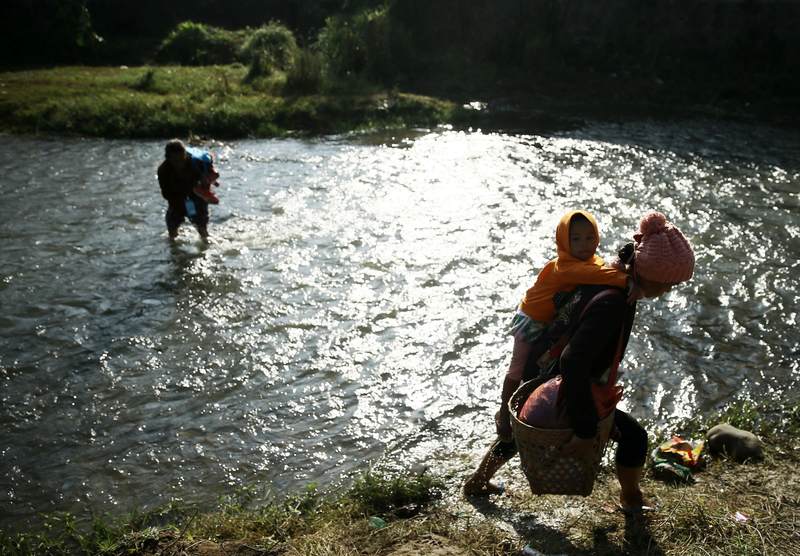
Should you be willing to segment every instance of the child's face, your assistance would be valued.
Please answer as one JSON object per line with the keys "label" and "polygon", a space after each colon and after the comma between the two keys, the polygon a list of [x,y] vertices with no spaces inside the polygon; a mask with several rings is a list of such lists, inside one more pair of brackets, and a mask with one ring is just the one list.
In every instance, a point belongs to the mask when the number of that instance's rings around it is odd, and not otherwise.
{"label": "child's face", "polygon": [[570,254],[574,257],[581,260],[590,260],[594,255],[598,245],[598,241],[595,235],[594,228],[589,222],[580,220],[570,224],[569,239],[569,244]]}

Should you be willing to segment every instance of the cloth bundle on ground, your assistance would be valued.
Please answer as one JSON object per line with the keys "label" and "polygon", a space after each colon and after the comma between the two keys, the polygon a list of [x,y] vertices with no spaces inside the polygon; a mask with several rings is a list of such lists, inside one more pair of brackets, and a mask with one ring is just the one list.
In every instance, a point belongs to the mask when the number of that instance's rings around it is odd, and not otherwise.
{"label": "cloth bundle on ground", "polygon": [[692,472],[703,468],[705,464],[703,441],[694,442],[685,440],[681,436],[675,435],[668,441],[663,443],[652,452],[652,472],[655,477],[666,482],[678,482],[689,483],[694,482]]}
{"label": "cloth bundle on ground", "polygon": [[722,423],[711,428],[707,434],[708,444],[710,451],[714,454],[726,454],[737,462],[741,463],[747,460],[761,460],[763,457],[763,446],[761,440],[751,432],[739,429],[727,423]]}

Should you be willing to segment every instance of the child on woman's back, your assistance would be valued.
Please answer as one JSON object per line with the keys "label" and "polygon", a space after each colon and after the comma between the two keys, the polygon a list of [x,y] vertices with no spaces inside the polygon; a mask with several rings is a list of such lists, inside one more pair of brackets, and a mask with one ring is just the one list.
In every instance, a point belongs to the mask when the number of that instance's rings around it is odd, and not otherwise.
{"label": "child on woman's back", "polygon": [[[557,258],[548,262],[540,272],[534,285],[528,289],[513,318],[510,332],[514,338],[512,358],[504,383],[504,390],[510,384],[519,384],[535,343],[553,320],[556,312],[555,294],[573,291],[578,285],[604,285],[629,288],[629,300],[638,298],[639,290],[629,275],[621,270],[606,266],[602,258],[595,253],[599,243],[599,230],[594,218],[588,211],[579,210],[569,212],[562,217],[556,229]],[[510,423],[502,407],[495,417],[497,432],[500,438],[507,441],[512,438]]]}
{"label": "child on woman's back", "polygon": [[631,298],[636,296],[635,285],[628,274],[615,268],[605,266],[604,260],[595,253],[599,243],[599,230],[594,218],[588,211],[578,210],[569,212],[562,217],[556,229],[557,258],[548,262],[539,274],[534,285],[527,291],[512,321],[511,330],[514,340],[512,360],[507,374],[510,378],[521,379],[533,343],[553,319],[556,311],[554,295],[560,292],[569,292],[579,285],[605,285],[619,287],[629,287]]}

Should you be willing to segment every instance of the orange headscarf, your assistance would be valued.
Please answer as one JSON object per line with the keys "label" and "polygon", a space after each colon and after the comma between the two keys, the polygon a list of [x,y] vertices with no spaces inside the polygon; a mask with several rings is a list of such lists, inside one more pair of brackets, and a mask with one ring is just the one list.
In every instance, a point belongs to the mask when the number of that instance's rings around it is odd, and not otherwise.
{"label": "orange headscarf", "polygon": [[579,214],[586,218],[592,226],[594,231],[596,244],[599,244],[600,237],[598,225],[593,215],[585,210],[574,210],[566,213],[560,220],[556,229],[556,239],[558,258],[558,262],[564,263],[571,262],[593,262],[596,266],[601,266],[605,263],[602,258],[595,254],[592,261],[581,261],[571,255],[569,247],[570,241],[569,242],[570,222],[575,215]]}
{"label": "orange headscarf", "polygon": [[604,260],[596,254],[589,260],[582,260],[572,256],[569,250],[569,234],[570,220],[577,214],[584,216],[591,224],[595,233],[595,238],[599,245],[599,233],[596,220],[589,212],[581,210],[567,212],[561,219],[556,229],[556,239],[558,258],[548,262],[538,275],[535,285],[528,289],[520,305],[520,309],[532,319],[543,322],[549,322],[555,315],[553,296],[556,292],[571,292],[577,285],[588,284],[595,284],[624,287],[629,277],[624,272],[610,268],[604,268]]}

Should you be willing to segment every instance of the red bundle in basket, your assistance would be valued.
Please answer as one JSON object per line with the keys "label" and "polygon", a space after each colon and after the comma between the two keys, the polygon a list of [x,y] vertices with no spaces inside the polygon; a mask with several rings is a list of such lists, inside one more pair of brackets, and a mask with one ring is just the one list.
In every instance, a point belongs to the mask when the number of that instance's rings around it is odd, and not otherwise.
{"label": "red bundle in basket", "polygon": [[582,457],[562,455],[560,449],[572,437],[573,432],[559,403],[560,378],[555,378],[540,384],[538,380],[523,383],[512,396],[509,404],[513,433],[519,452],[521,466],[534,494],[589,495],[592,491],[604,448],[613,425],[614,417],[613,412],[598,421],[594,454]]}
{"label": "red bundle in basket", "polygon": [[518,416],[521,421],[531,426],[544,429],[563,429],[570,427],[563,404],[559,404],[559,394],[561,382],[561,376],[557,376],[540,385],[532,392],[523,405]]}

